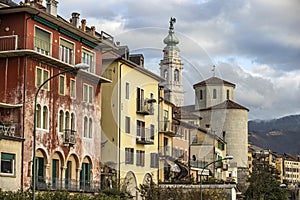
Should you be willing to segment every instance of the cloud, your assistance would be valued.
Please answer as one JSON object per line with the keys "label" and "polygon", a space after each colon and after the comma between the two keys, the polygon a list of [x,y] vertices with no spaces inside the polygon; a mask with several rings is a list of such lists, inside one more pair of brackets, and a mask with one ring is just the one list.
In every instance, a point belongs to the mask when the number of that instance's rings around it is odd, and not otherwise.
{"label": "cloud", "polygon": [[[88,26],[96,25],[97,31],[103,30],[115,37],[115,41],[119,41],[124,45],[128,45],[132,52],[145,53],[145,67],[157,73],[159,69],[159,63],[162,56],[163,40],[168,34],[169,20],[171,16],[176,18],[175,33],[180,40],[179,47],[181,51],[181,57],[184,63],[184,82],[187,93],[192,94],[192,85],[211,76],[212,65],[217,65],[217,75],[236,84],[236,101],[250,109],[249,118],[272,118],[291,113],[300,112],[299,98],[300,92],[300,74],[299,70],[300,62],[300,16],[300,0],[281,1],[267,0],[263,1],[259,0],[244,1],[230,0],[223,1],[211,0],[191,0],[145,1],[113,0],[107,1],[85,0],[64,0],[59,2],[58,13],[68,20],[73,12],[79,12],[82,18],[87,19]],[[190,94],[189,102],[194,102]]]}

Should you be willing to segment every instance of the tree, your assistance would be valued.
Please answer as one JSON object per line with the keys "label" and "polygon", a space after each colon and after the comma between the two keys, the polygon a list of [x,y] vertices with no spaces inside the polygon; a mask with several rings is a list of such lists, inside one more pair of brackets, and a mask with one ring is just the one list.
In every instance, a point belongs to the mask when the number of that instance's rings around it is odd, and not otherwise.
{"label": "tree", "polygon": [[281,200],[286,199],[286,191],[282,188],[280,186],[280,182],[279,171],[275,168],[267,163],[255,163],[253,166],[253,170],[248,181],[250,184],[247,190],[245,195],[247,200]]}

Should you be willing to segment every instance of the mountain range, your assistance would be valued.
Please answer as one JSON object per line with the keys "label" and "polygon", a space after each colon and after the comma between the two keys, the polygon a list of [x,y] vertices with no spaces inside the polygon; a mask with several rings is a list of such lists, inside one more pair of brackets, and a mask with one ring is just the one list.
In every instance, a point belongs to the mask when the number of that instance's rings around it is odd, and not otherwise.
{"label": "mountain range", "polygon": [[281,153],[285,153],[296,154],[300,155],[300,114],[298,115],[292,115],[284,117],[278,119],[268,120],[253,120],[248,122],[248,127],[249,133],[248,138],[250,143],[264,149],[269,149],[274,152]]}

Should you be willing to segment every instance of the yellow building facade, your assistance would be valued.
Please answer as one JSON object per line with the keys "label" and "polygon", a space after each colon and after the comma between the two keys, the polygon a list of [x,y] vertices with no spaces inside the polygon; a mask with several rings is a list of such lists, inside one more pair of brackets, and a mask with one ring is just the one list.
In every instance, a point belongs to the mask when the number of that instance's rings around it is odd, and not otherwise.
{"label": "yellow building facade", "polygon": [[158,120],[158,85],[161,78],[147,70],[142,66],[123,58],[115,60],[106,59],[102,62],[106,68],[106,72],[111,72],[112,83],[104,86],[102,92],[102,107],[103,111],[102,120],[102,146],[101,144],[102,162],[104,168],[110,168],[111,171],[116,171],[116,182],[120,184],[121,188],[129,192],[138,199],[138,193],[136,189],[141,184],[147,184],[149,181],[158,182],[158,129],[159,125]]}

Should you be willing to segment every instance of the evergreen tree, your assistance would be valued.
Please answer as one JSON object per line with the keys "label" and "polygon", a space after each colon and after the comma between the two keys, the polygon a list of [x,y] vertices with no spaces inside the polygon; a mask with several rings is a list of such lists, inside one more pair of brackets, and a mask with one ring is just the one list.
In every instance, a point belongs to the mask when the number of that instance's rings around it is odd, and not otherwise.
{"label": "evergreen tree", "polygon": [[248,180],[250,184],[247,190],[245,195],[247,200],[282,200],[286,199],[286,191],[282,188],[280,186],[280,182],[279,171],[275,168],[267,163],[255,163],[253,166],[253,170]]}

